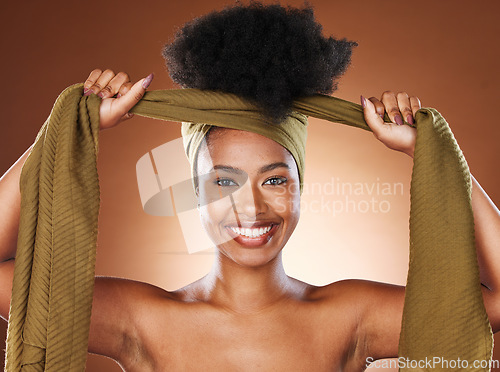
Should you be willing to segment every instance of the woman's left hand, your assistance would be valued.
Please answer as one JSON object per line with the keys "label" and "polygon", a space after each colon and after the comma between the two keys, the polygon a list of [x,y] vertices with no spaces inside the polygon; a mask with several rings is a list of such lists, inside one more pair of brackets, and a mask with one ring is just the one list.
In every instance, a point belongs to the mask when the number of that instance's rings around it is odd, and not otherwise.
{"label": "woman's left hand", "polygon": [[[395,150],[403,152],[413,157],[416,135],[416,129],[403,123],[403,117],[409,124],[414,125],[414,116],[417,110],[421,108],[420,100],[414,96],[409,97],[407,93],[401,92],[397,94],[391,91],[387,91],[382,94],[380,101],[374,97],[366,99],[361,95],[361,103],[363,107],[365,121],[374,133],[375,137],[388,147]],[[392,123],[385,123],[383,118],[386,111]]]}

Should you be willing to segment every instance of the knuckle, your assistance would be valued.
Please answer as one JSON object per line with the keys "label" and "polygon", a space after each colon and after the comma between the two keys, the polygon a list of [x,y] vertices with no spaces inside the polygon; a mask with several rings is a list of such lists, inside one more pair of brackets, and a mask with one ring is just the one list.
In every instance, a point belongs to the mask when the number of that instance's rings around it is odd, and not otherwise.
{"label": "knuckle", "polygon": [[130,79],[128,74],[124,72],[120,72],[115,76],[118,78],[122,79],[126,81],[129,81]]}
{"label": "knuckle", "polygon": [[98,68],[97,68],[93,70],[92,70],[91,74],[102,74],[102,70]]}
{"label": "knuckle", "polygon": [[124,95],[128,93],[133,85],[132,83],[124,83],[119,89],[119,93],[122,95]]}
{"label": "knuckle", "polygon": [[103,75],[109,75],[113,76],[115,75],[113,71],[110,69],[106,69],[103,73]]}
{"label": "knuckle", "polygon": [[140,101],[142,99],[143,95],[142,93],[135,93],[135,96],[134,97],[136,101]]}
{"label": "knuckle", "polygon": [[102,90],[103,89],[101,85],[97,82],[96,82],[92,85],[95,87],[99,90]]}
{"label": "knuckle", "polygon": [[112,93],[112,88],[108,85],[102,89],[101,92],[107,92]]}
{"label": "knuckle", "polygon": [[124,95],[129,91],[125,89],[124,89],[123,85],[118,91],[118,94],[123,95]]}
{"label": "knuckle", "polygon": [[409,97],[407,93],[405,92],[399,92],[397,95],[398,100],[399,99],[401,98],[405,98],[407,99]]}
{"label": "knuckle", "polygon": [[394,97],[395,95],[393,91],[387,90],[382,93],[382,98],[385,98]]}

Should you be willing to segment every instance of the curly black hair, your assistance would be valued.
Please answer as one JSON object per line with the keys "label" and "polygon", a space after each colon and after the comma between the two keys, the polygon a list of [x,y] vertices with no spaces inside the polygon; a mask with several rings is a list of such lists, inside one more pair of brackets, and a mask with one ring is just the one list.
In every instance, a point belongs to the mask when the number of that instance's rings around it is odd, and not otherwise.
{"label": "curly black hair", "polygon": [[294,99],[319,93],[330,94],[337,88],[336,80],[346,69],[350,62],[351,52],[358,43],[344,39],[327,38],[322,35],[322,27],[315,19],[312,7],[307,5],[302,9],[282,6],[277,4],[265,5],[258,2],[251,2],[248,6],[238,5],[212,12],[185,24],[177,33],[172,41],[164,46],[162,53],[165,59],[171,78],[182,87],[224,91],[242,96],[252,101],[262,108],[263,113],[278,122],[289,114]]}

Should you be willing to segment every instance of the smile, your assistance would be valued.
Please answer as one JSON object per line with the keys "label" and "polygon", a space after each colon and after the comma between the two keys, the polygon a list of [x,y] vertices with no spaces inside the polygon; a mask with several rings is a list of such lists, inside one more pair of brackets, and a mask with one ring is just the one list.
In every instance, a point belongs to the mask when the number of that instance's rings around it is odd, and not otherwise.
{"label": "smile", "polygon": [[250,248],[262,246],[269,242],[276,231],[279,225],[272,223],[266,226],[254,227],[247,227],[225,226],[230,236],[239,244],[244,247]]}
{"label": "smile", "polygon": [[272,226],[266,226],[268,227],[254,228],[247,228],[229,227],[237,234],[242,235],[244,236],[253,238],[262,236],[270,231]]}

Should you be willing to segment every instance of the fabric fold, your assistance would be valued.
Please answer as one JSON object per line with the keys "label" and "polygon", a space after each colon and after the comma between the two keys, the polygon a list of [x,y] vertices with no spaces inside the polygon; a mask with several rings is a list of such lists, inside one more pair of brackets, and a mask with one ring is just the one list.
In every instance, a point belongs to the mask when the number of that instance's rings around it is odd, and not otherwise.
{"label": "fabric fold", "polygon": [[80,85],[67,88],[58,98],[49,117],[38,134],[31,152],[22,169],[20,184],[22,198],[19,231],[8,329],[5,371],[82,371],[85,366],[93,291],[98,212],[100,199],[96,161],[98,147],[99,111],[100,100],[97,96],[82,98],[83,89]]}
{"label": "fabric fold", "polygon": [[[82,371],[85,367],[93,289],[99,195],[96,161],[98,144],[100,98],[94,95],[83,97],[83,84],[77,84],[66,89],[58,98],[49,118],[40,131],[32,151],[22,170],[21,183],[21,216],[7,342],[6,371],[20,371],[23,365],[29,365],[29,370],[52,371]],[[399,351],[400,356],[412,362],[437,357],[449,360],[467,360],[471,367],[474,360],[490,361],[492,355],[493,337],[482,299],[474,237],[474,222],[471,205],[471,185],[469,169],[448,125],[436,109],[420,109],[416,116],[417,138],[411,184],[410,239],[410,259]],[[188,159],[196,153],[190,148],[190,141],[212,125],[256,132],[271,137],[280,132],[259,113],[255,106],[234,95],[218,92],[184,89],[147,92],[143,98],[130,112],[143,116],[163,120],[183,122],[182,128]],[[333,97],[319,95],[296,100],[294,104],[293,124],[297,131],[305,131],[308,116],[345,124],[368,130],[359,105]],[[287,133],[279,135],[278,143],[290,141],[295,160],[305,158],[300,145]],[[39,361],[40,351],[32,352],[29,345],[36,345],[43,350],[43,360]],[[401,368],[401,370],[429,370],[425,368]],[[476,368],[485,372],[490,368]]]}

